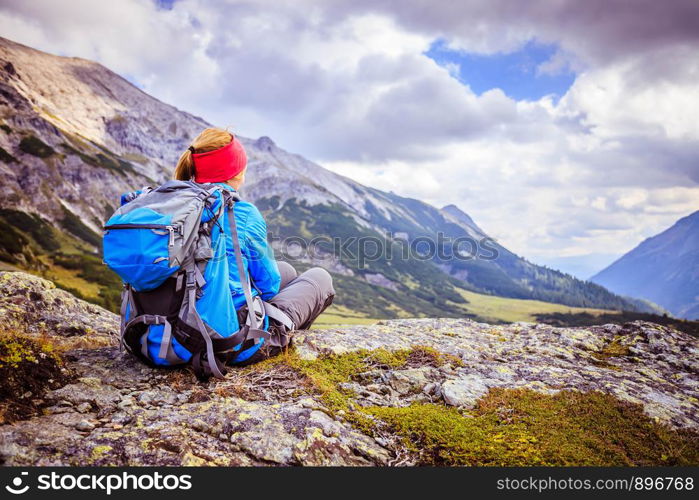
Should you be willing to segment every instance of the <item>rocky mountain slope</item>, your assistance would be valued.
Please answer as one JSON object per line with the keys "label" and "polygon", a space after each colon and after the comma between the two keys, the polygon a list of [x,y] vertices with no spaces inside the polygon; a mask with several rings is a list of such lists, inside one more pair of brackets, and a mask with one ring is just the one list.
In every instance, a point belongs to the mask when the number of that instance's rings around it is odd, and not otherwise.
{"label": "rocky mountain slope", "polygon": [[[158,184],[170,176],[178,155],[207,122],[154,99],[101,65],[82,59],[53,56],[0,38],[0,170],[0,228],[0,261],[49,276],[61,286],[114,310],[119,281],[101,267],[99,252],[101,224],[112,212],[121,193],[148,184]],[[339,304],[370,317],[461,315],[464,300],[458,288],[508,297],[538,299],[576,306],[634,310],[642,307],[591,284],[553,270],[531,264],[492,241],[486,255],[499,254],[497,259],[414,258],[399,259],[405,241],[414,242],[422,236],[435,240],[439,231],[452,240],[462,237],[481,239],[487,236],[472,220],[455,206],[438,209],[422,202],[369,188],[277,147],[271,139],[263,137],[256,140],[242,138],[250,157],[248,183],[243,193],[264,210],[272,234],[279,237],[374,238],[387,242],[386,251],[364,265],[358,260],[359,243],[350,244],[346,255],[327,245],[305,263],[320,262],[336,274]]]}
{"label": "rocky mountain slope", "polygon": [[699,349],[696,338],[647,322],[584,328],[556,328],[537,324],[487,325],[464,319],[390,320],[370,326],[299,332],[290,352],[255,367],[231,370],[226,379],[199,383],[188,370],[154,370],[142,365],[116,347],[117,316],[54,287],[53,283],[25,273],[0,273],[0,375],[3,379],[0,409],[0,463],[7,465],[395,465],[426,464],[449,465],[675,465],[699,464]]}
{"label": "rocky mountain slope", "polygon": [[650,300],[666,308],[674,315],[681,318],[699,319],[699,210],[690,215],[679,220],[671,227],[659,234],[648,239],[591,278],[591,280],[617,293]]}

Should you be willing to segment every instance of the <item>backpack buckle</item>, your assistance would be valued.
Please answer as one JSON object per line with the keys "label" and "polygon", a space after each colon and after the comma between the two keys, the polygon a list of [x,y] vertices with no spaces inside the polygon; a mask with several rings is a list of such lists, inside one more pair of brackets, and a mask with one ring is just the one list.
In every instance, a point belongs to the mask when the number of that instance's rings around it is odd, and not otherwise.
{"label": "backpack buckle", "polygon": [[185,283],[187,288],[194,288],[196,284],[196,279],[195,272],[193,271],[187,271],[186,274],[186,279]]}

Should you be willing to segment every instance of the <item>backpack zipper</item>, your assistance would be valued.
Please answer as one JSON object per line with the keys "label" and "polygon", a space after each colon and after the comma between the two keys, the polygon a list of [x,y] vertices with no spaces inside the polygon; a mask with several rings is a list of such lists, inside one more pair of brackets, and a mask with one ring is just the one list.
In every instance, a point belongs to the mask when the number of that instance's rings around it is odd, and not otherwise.
{"label": "backpack zipper", "polygon": [[104,230],[117,229],[161,229],[169,231],[169,242],[168,246],[170,247],[174,246],[174,236],[176,232],[179,234],[180,230],[179,226],[168,225],[160,224],[142,224],[125,223],[121,224],[115,224],[107,225],[103,227]]}
{"label": "backpack zipper", "polygon": [[175,226],[160,224],[145,224],[125,223],[120,224],[113,224],[104,226],[103,229],[107,230],[108,229],[165,229],[174,227]]}

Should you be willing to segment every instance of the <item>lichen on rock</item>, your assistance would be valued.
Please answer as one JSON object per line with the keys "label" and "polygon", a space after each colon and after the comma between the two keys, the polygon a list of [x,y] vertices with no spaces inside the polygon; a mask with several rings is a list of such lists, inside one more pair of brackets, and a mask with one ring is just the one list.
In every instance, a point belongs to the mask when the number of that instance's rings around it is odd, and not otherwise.
{"label": "lichen on rock", "polygon": [[[697,339],[677,331],[644,322],[584,328],[559,328],[534,324],[491,325],[460,319],[383,321],[376,324],[297,332],[292,349],[278,357],[247,368],[232,368],[226,379],[199,383],[189,370],[157,370],[145,366],[113,344],[119,327],[114,315],[53,288],[47,281],[21,273],[1,273],[0,323],[16,325],[34,343],[43,338],[61,348],[61,363],[73,374],[41,395],[43,411],[0,425],[0,462],[9,465],[403,465],[415,464],[470,465],[606,465],[613,464],[668,465],[697,463],[699,416],[699,373]],[[80,335],[65,332],[69,324],[81,325]],[[26,320],[18,314],[26,306]]]}
{"label": "lichen on rock", "polygon": [[118,316],[98,306],[77,298],[68,292],[57,288],[53,282],[24,272],[0,272],[0,317],[5,328],[11,327],[19,329],[31,336],[51,335],[55,343],[65,346],[96,346],[115,345],[119,326]]}
{"label": "lichen on rock", "polygon": [[45,339],[33,339],[24,335],[20,335],[11,330],[4,330],[0,335],[0,412],[0,425],[13,422],[36,414],[44,404],[44,396],[48,390],[58,388],[70,380],[71,376],[70,370],[65,369],[63,358],[57,348],[49,341]]}

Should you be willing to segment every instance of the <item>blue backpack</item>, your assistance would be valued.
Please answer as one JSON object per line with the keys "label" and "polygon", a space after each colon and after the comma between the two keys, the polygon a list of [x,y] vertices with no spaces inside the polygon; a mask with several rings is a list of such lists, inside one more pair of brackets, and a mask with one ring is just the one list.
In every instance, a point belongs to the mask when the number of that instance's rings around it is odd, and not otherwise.
{"label": "blue backpack", "polygon": [[[251,294],[249,277],[244,268],[233,210],[234,205],[239,199],[236,193],[215,184],[198,184],[192,181],[169,181],[156,189],[146,189],[116,210],[105,224],[103,237],[104,261],[124,282],[121,300],[121,344],[131,353],[151,366],[174,366],[191,364],[199,378],[224,377],[226,364],[235,363],[245,341],[251,340],[253,345],[264,341],[274,346],[288,345],[288,332],[295,328],[285,314]],[[228,263],[222,218],[227,211],[238,272],[245,296],[248,314],[244,325],[240,325],[230,292]],[[273,335],[265,329],[269,317],[276,320],[283,328],[274,329]],[[221,200],[214,212],[216,198]]]}

